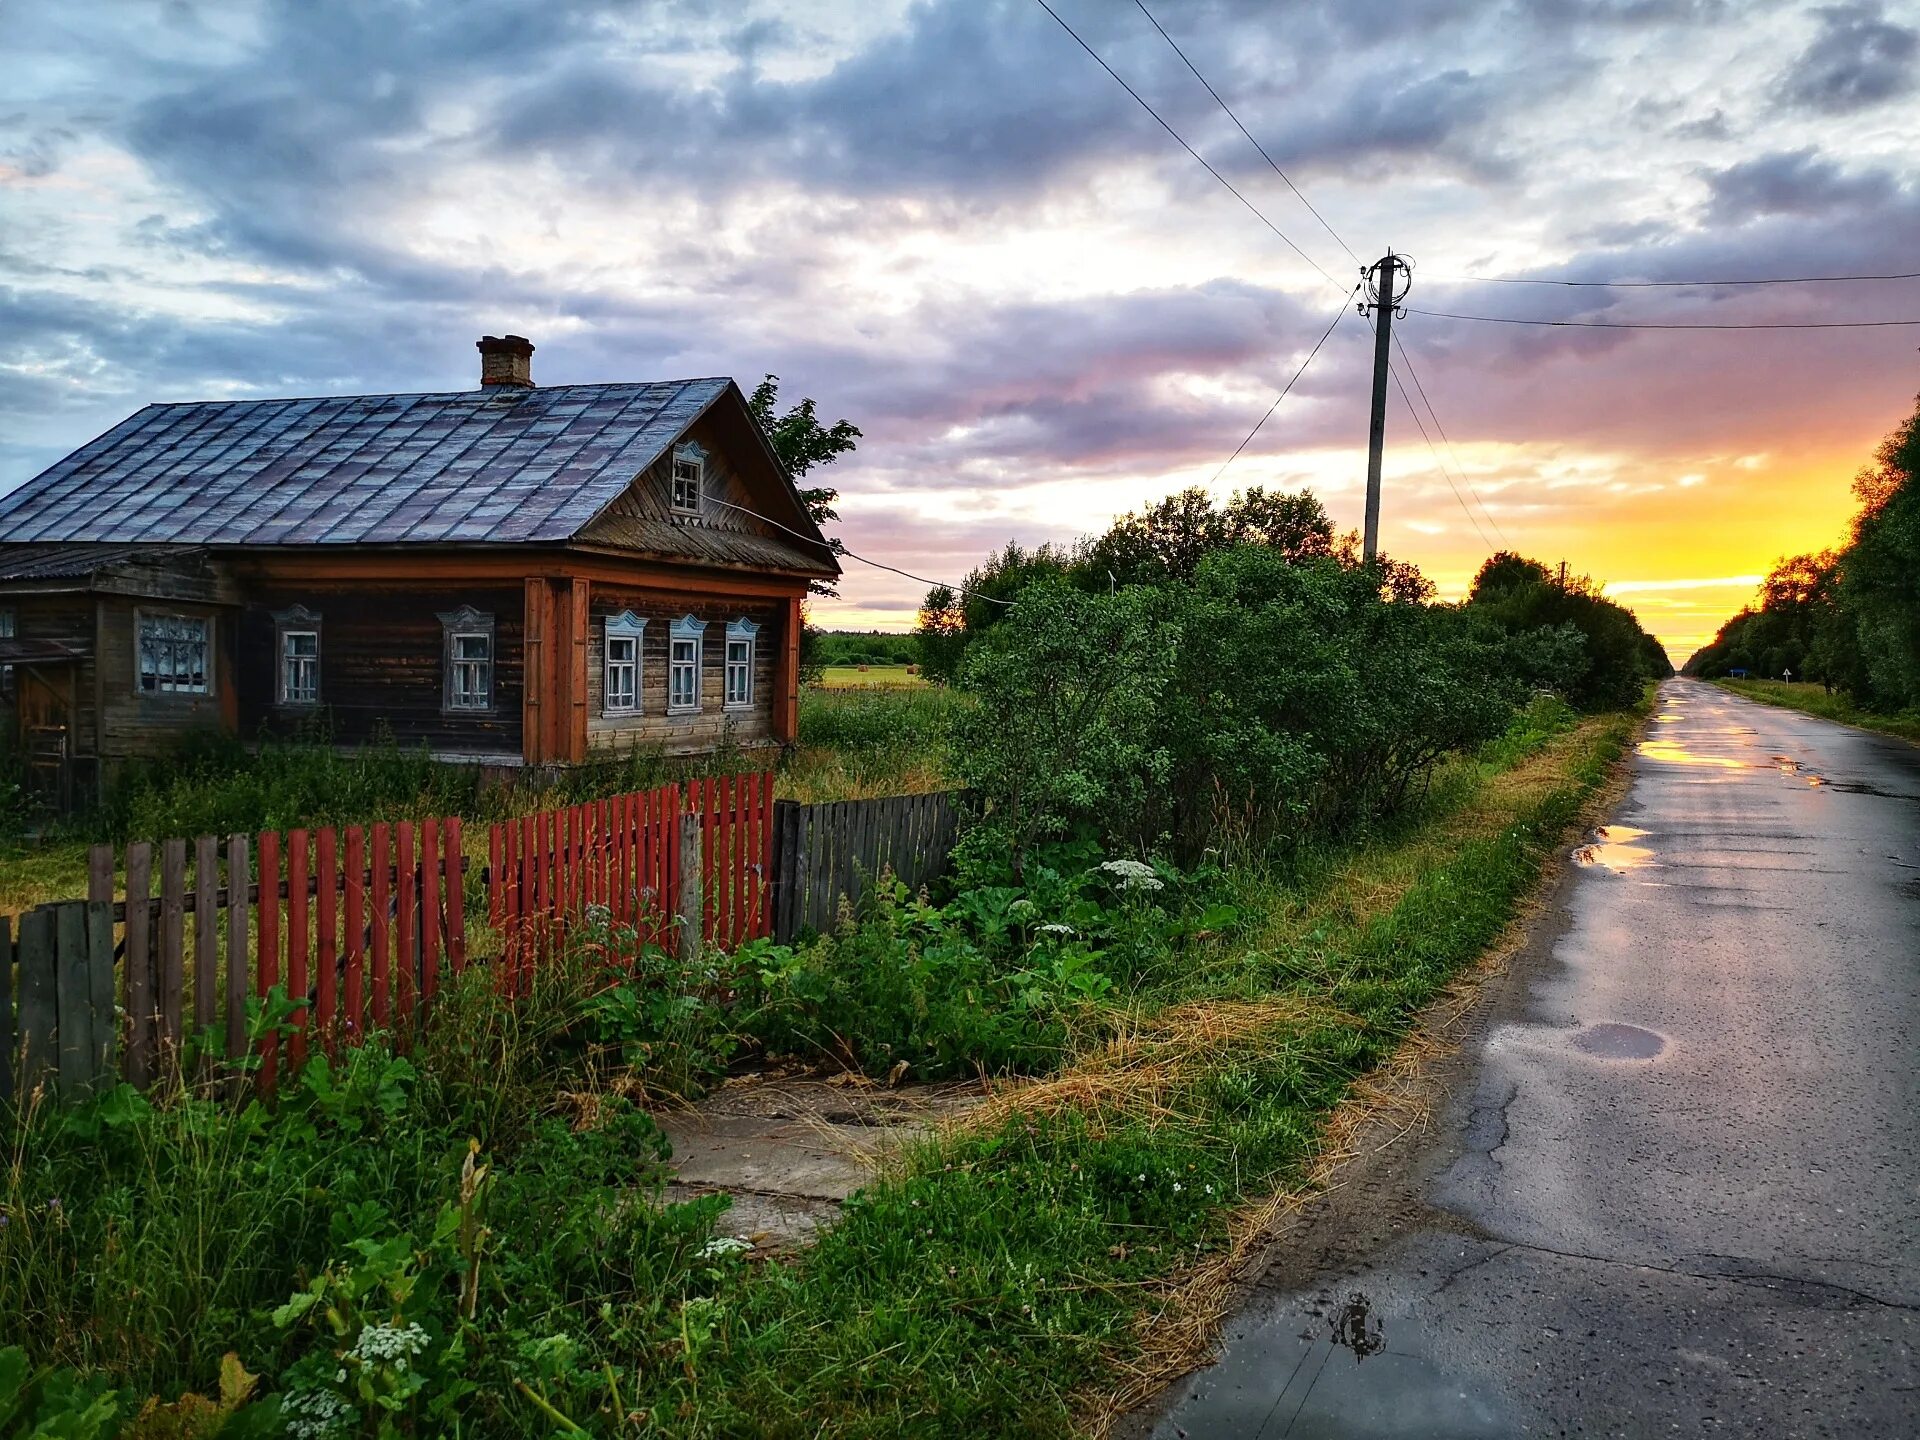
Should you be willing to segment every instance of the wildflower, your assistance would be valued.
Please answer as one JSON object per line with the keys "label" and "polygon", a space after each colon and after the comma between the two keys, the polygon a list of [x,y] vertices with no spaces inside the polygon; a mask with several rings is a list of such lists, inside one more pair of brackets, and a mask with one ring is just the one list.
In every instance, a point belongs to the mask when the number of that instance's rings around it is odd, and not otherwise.
{"label": "wildflower", "polygon": [[705,1259],[721,1258],[749,1251],[753,1248],[752,1242],[736,1237],[717,1236],[710,1239],[704,1244],[698,1253],[698,1258]]}
{"label": "wildflower", "polygon": [[415,1322],[404,1326],[373,1324],[364,1326],[349,1355],[365,1363],[396,1362],[404,1370],[408,1358],[420,1354],[428,1347],[429,1337],[423,1328]]}
{"label": "wildflower", "polygon": [[1139,861],[1130,859],[1117,859],[1102,863],[1098,869],[1110,877],[1116,889],[1122,891],[1159,891],[1165,887],[1151,866]]}
{"label": "wildflower", "polygon": [[1062,923],[1048,923],[1037,927],[1040,933],[1063,937],[1070,937],[1076,933],[1072,926]]}
{"label": "wildflower", "polygon": [[1174,1194],[1182,1193],[1183,1187],[1180,1182],[1176,1181],[1172,1185],[1172,1190]]}

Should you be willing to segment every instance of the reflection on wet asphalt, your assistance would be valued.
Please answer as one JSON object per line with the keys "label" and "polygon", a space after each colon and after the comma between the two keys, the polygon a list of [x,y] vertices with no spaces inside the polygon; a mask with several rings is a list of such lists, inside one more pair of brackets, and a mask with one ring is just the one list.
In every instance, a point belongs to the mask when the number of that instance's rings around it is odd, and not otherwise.
{"label": "reflection on wet asphalt", "polygon": [[1920,1436],[1920,951],[1920,750],[1680,680],[1667,683],[1617,815],[1582,844],[1534,945],[1493,988],[1482,1028],[1468,1041],[1431,1139],[1353,1194],[1335,1193],[1228,1328],[1220,1361],[1180,1384],[1124,1434],[1173,1437],[1617,1435]]}

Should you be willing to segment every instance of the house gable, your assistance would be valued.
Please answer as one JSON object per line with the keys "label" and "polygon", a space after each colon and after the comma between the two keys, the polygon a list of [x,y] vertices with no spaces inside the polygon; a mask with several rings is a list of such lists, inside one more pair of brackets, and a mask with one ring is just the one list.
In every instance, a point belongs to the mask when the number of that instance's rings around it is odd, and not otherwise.
{"label": "house gable", "polygon": [[[772,452],[737,387],[732,386],[679,434],[626,488],[573,537],[578,544],[724,567],[781,572],[812,577],[838,574],[837,562]],[[681,513],[673,503],[674,461],[682,446],[696,447],[702,466],[701,502],[696,514]]]}

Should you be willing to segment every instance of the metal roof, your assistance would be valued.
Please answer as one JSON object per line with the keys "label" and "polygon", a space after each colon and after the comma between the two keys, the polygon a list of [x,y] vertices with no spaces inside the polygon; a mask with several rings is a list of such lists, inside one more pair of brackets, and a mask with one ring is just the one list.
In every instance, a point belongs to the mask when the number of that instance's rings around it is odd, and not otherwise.
{"label": "metal roof", "polygon": [[[171,559],[184,552],[180,547],[142,545],[70,544],[19,545],[0,543],[0,581],[21,582],[83,578],[128,562]],[[185,547],[187,553],[197,553],[197,547]]]}
{"label": "metal roof", "polygon": [[666,382],[487,389],[448,393],[149,405],[0,500],[0,541],[251,545],[550,542],[573,537],[733,384],[726,378]]}

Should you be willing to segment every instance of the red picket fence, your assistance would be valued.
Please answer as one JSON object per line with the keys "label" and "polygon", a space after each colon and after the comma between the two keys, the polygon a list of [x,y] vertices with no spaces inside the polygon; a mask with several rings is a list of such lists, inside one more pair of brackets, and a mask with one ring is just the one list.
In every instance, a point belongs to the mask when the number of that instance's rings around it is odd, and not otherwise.
{"label": "red picket fence", "polygon": [[[0,915],[0,1102],[44,1083],[71,1098],[121,1077],[143,1087],[178,1073],[187,1038],[211,1032],[231,1057],[248,1045],[248,1001],[282,984],[290,998],[306,1000],[285,1036],[260,1042],[256,1082],[264,1092],[318,1051],[356,1043],[368,1029],[392,1029],[402,1040],[431,1006],[444,980],[468,964],[461,821],[446,819],[134,844],[125,849],[124,898],[116,898],[116,852],[103,844],[90,853],[88,899],[34,907],[12,924]],[[726,949],[771,932],[774,833],[772,773],[710,778],[494,823],[482,883],[489,921],[503,939],[498,982],[514,992],[595,905],[647,942],[671,948],[682,935],[683,825],[697,833],[700,897],[688,907],[706,942]],[[192,1079],[215,1078],[210,1057]]]}
{"label": "red picket fence", "polygon": [[504,984],[523,986],[528,967],[555,952],[591,907],[604,907],[614,928],[632,928],[642,942],[673,949],[680,926],[677,912],[683,880],[682,817],[692,817],[700,835],[701,925],[705,940],[726,950],[771,932],[773,774],[765,773],[707,778],[494,823],[489,837],[487,882],[490,924],[505,939]]}

